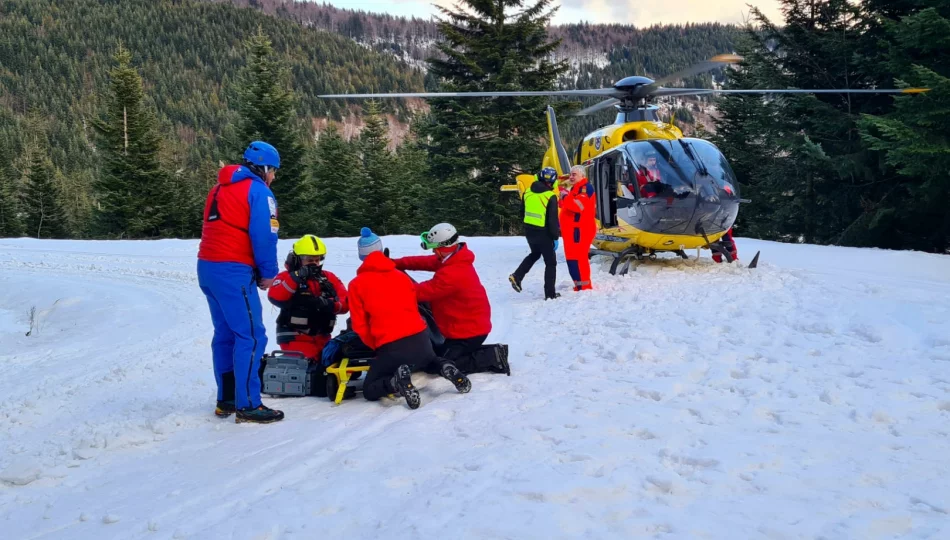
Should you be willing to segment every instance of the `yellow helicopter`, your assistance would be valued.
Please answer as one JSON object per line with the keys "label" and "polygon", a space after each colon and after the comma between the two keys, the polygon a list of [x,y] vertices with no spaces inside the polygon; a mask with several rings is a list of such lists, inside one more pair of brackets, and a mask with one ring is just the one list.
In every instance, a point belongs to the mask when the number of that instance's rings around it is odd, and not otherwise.
{"label": "yellow helicopter", "polygon": [[[596,193],[598,230],[589,254],[611,256],[610,274],[625,274],[632,264],[648,259],[655,260],[658,252],[673,252],[686,260],[686,250],[704,248],[721,254],[727,262],[733,262],[731,253],[721,239],[734,225],[740,203],[751,201],[740,198],[737,179],[725,156],[710,141],[687,137],[672,123],[660,122],[659,107],[651,103],[655,98],[715,94],[874,93],[920,93],[929,90],[921,88],[893,89],[741,89],[734,90],[662,87],[667,83],[742,61],[742,56],[724,53],[657,80],[641,76],[624,77],[611,88],[579,90],[362,94],[321,95],[322,98],[485,97],[553,96],[584,97],[599,96],[607,99],[573,114],[585,115],[611,107],[618,109],[614,123],[589,133],[580,142],[571,159],[562,144],[553,107],[547,106],[548,146],[540,167],[553,167],[561,177],[568,173],[572,165],[584,164]],[[535,179],[535,175],[518,175],[515,184],[501,186],[502,191],[517,191],[521,197]],[[755,268],[759,256],[757,252],[748,267]]]}

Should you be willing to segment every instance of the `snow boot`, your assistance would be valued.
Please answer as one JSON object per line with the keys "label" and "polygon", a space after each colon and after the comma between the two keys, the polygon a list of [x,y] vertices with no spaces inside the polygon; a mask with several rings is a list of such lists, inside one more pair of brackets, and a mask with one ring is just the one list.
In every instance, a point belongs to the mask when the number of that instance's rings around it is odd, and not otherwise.
{"label": "snow boot", "polygon": [[446,362],[441,367],[440,374],[452,383],[460,393],[468,393],[471,389],[471,383],[467,376],[463,373],[451,362]]}
{"label": "snow boot", "polygon": [[504,373],[509,377],[511,374],[510,366],[508,360],[508,344],[499,344],[494,349],[495,361],[494,365],[490,368],[491,371],[497,373]]}
{"label": "snow boot", "polygon": [[403,364],[398,367],[396,372],[390,381],[390,385],[394,393],[398,394],[404,397],[410,409],[417,409],[421,404],[421,399],[417,389],[413,385],[411,379],[411,368],[407,365]]}
{"label": "snow boot", "polygon": [[509,281],[513,289],[517,292],[522,292],[522,288],[520,280],[519,280],[512,274],[513,275],[509,275]]}
{"label": "snow boot", "polygon": [[545,296],[545,300],[561,298],[561,294],[559,293],[554,293],[554,295],[547,295]]}
{"label": "snow boot", "polygon": [[236,411],[236,423],[270,423],[279,421],[284,418],[284,412],[271,409],[262,404],[257,408],[252,409],[250,408],[241,409]]}
{"label": "snow boot", "polygon": [[227,418],[236,411],[235,404],[233,400],[227,401],[222,401],[218,400],[216,404],[215,415],[220,418]]}

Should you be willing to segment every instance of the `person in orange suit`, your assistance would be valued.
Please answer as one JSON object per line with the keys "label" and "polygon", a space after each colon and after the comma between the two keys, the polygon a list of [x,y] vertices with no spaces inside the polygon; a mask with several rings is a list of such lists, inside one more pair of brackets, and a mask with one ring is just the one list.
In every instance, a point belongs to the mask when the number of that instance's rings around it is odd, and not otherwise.
{"label": "person in orange suit", "polygon": [[559,205],[561,210],[559,220],[569,272],[574,283],[574,291],[592,290],[590,274],[589,251],[597,230],[596,221],[596,203],[593,186],[589,182],[586,176],[586,168],[582,165],[576,165],[571,168],[570,175],[561,187]]}

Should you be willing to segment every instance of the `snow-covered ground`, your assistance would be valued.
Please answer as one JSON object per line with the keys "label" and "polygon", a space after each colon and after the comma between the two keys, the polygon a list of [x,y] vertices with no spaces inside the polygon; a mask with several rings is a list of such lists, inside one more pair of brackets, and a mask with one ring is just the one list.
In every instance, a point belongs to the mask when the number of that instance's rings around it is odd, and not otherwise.
{"label": "snow-covered ground", "polygon": [[[918,253],[786,245],[738,239],[744,261],[761,248],[761,266],[754,270],[710,263],[657,263],[620,278],[595,270],[595,292],[571,294],[565,265],[559,267],[559,301],[541,301],[541,265],[536,266],[520,296],[505,281],[527,250],[522,238],[474,239],[470,242],[493,303],[494,341],[510,343],[513,376],[474,374],[472,393],[462,396],[445,380],[416,374],[424,405],[413,412],[400,401],[348,401],[337,407],[318,397],[265,401],[287,412],[286,421],[271,425],[240,425],[213,417],[214,387],[209,351],[212,325],[195,277],[196,241],[107,242],[0,240],[0,531],[1,538],[622,538],[656,536],[684,538],[950,538],[950,258]],[[328,267],[349,281],[358,265],[354,239],[330,239]],[[395,255],[419,253],[416,238],[384,238]],[[265,307],[271,333],[277,312]]]}

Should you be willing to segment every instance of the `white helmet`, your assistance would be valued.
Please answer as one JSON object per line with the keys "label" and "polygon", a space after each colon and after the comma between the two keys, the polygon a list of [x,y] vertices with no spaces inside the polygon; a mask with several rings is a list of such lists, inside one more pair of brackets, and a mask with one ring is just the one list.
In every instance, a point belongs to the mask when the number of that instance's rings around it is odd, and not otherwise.
{"label": "white helmet", "polygon": [[455,227],[448,223],[441,223],[432,227],[429,231],[422,233],[420,237],[422,241],[421,245],[423,249],[434,249],[440,247],[449,247],[455,245],[458,240],[458,233]]}

